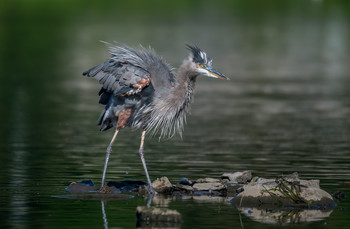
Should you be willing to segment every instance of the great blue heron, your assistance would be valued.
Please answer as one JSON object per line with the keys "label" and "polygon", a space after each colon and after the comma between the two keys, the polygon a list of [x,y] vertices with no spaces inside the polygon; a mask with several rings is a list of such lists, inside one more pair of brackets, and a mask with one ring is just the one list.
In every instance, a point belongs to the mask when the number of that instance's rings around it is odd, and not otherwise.
{"label": "great blue heron", "polygon": [[196,79],[198,75],[201,75],[228,80],[228,78],[212,67],[212,60],[207,57],[207,54],[195,46],[187,45],[187,47],[190,51],[189,57],[185,59],[179,69],[176,77],[172,67],[166,63],[163,59],[155,54],[152,49],[141,48],[137,50],[125,45],[119,45],[110,47],[109,53],[113,56],[105,62],[84,72],[83,75],[93,77],[99,81],[102,87],[98,94],[100,95],[99,104],[106,105],[99,118],[98,123],[102,132],[114,126],[115,132],[109,145],[108,145],[102,178],[101,189],[104,184],[108,161],[112,150],[112,146],[120,129],[128,126],[134,129],[142,128],[142,134],[139,152],[149,186],[148,193],[155,193],[150,180],[144,157],[144,139],[146,133],[156,134],[159,130],[160,137],[167,136],[171,137],[177,132],[181,135],[186,117],[192,97]]}

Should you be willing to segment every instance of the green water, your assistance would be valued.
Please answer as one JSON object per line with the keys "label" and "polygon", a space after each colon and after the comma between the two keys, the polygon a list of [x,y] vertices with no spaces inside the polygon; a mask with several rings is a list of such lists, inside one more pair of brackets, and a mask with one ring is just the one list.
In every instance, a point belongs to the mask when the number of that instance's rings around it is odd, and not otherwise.
{"label": "green water", "polygon": [[[273,177],[297,171],[303,179],[320,179],[322,189],[332,192],[339,190],[349,195],[350,169],[350,13],[350,4],[346,1],[176,1],[164,3],[160,1],[9,1],[0,3],[0,162],[1,208],[0,225],[4,228],[136,228],[136,207],[146,205],[148,201],[138,196],[128,200],[110,201],[102,205],[100,201],[59,199],[51,196],[68,194],[64,189],[70,182],[91,179],[98,185],[101,178],[106,147],[113,132],[99,132],[96,121],[102,108],[98,103],[97,93],[100,86],[92,79],[83,77],[80,73],[110,57],[101,41],[116,41],[133,45],[150,45],[176,68],[187,54],[184,43],[196,44],[207,52],[214,60],[214,66],[232,80],[228,81],[199,78],[196,87],[195,99],[183,137],[159,142],[157,138],[146,138],[145,152],[151,178],[166,176],[173,182],[178,182],[180,178],[218,177],[225,172],[252,170],[254,176]],[[152,206],[165,207],[179,211],[184,219],[180,228],[275,228],[276,224],[271,224],[241,212],[224,200],[203,200],[198,199],[172,199],[153,201]],[[126,129],[120,133],[110,160],[107,179],[116,181],[130,178],[146,180],[138,154],[140,132]],[[350,224],[349,215],[350,202],[347,198],[327,217],[277,225],[298,228],[348,228]]]}

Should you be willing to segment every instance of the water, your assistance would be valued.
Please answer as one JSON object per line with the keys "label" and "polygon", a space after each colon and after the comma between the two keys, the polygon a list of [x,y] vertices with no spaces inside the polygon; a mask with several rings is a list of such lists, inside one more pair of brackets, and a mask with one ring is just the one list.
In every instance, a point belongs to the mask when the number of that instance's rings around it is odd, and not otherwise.
{"label": "water", "polygon": [[[147,201],[141,197],[104,203],[104,209],[100,201],[59,199],[51,196],[68,194],[64,189],[70,182],[91,179],[100,182],[106,147],[112,135],[111,131],[100,133],[95,124],[102,106],[97,103],[98,82],[80,75],[84,70],[109,58],[105,47],[99,40],[116,41],[132,45],[149,44],[171,64],[177,67],[188,52],[184,49],[184,42],[198,44],[213,57],[215,67],[232,79],[228,81],[201,78],[197,81],[195,99],[183,137],[160,142],[155,138],[146,138],[146,159],[152,179],[166,175],[174,183],[181,178],[219,177],[222,173],[251,169],[255,176],[272,177],[297,171],[304,179],[320,179],[322,188],[331,192],[339,190],[349,195],[350,159],[350,139],[349,64],[350,38],[349,3],[341,1],[274,1],[250,4],[245,1],[200,2],[138,3],[109,2],[89,3],[78,1],[74,3],[53,1],[49,4],[25,1],[6,1],[1,9],[0,64],[0,115],[1,119],[0,138],[1,226],[5,228],[62,228],[105,227],[132,228],[136,226],[135,207],[147,205]],[[183,216],[182,228],[254,228],[270,228],[275,226],[246,215],[227,202],[192,199],[167,199],[151,205],[177,209]],[[130,178],[145,180],[143,169],[138,155],[140,132],[126,129],[119,134],[109,165],[107,180],[120,180]],[[345,198],[329,216],[316,221],[287,223],[290,227],[315,228],[347,228],[349,224],[349,200]]]}

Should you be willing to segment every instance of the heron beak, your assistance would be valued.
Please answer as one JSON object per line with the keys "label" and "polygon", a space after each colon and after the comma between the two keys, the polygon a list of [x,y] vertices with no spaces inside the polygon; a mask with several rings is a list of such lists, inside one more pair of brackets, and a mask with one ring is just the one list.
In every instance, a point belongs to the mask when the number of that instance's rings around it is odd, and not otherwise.
{"label": "heron beak", "polygon": [[223,74],[218,71],[214,68],[210,66],[211,67],[207,67],[204,69],[208,71],[206,75],[210,77],[218,78],[226,80],[231,80]]}

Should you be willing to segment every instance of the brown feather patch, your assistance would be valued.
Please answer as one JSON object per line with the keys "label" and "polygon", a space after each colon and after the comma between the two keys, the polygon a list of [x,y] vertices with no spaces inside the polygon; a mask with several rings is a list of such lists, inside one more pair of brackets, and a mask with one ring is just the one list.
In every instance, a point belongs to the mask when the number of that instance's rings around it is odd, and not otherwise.
{"label": "brown feather patch", "polygon": [[118,113],[118,118],[117,127],[116,127],[118,130],[123,128],[127,125],[127,121],[129,118],[131,114],[132,109],[131,108],[127,108],[129,109],[123,110],[122,111]]}

